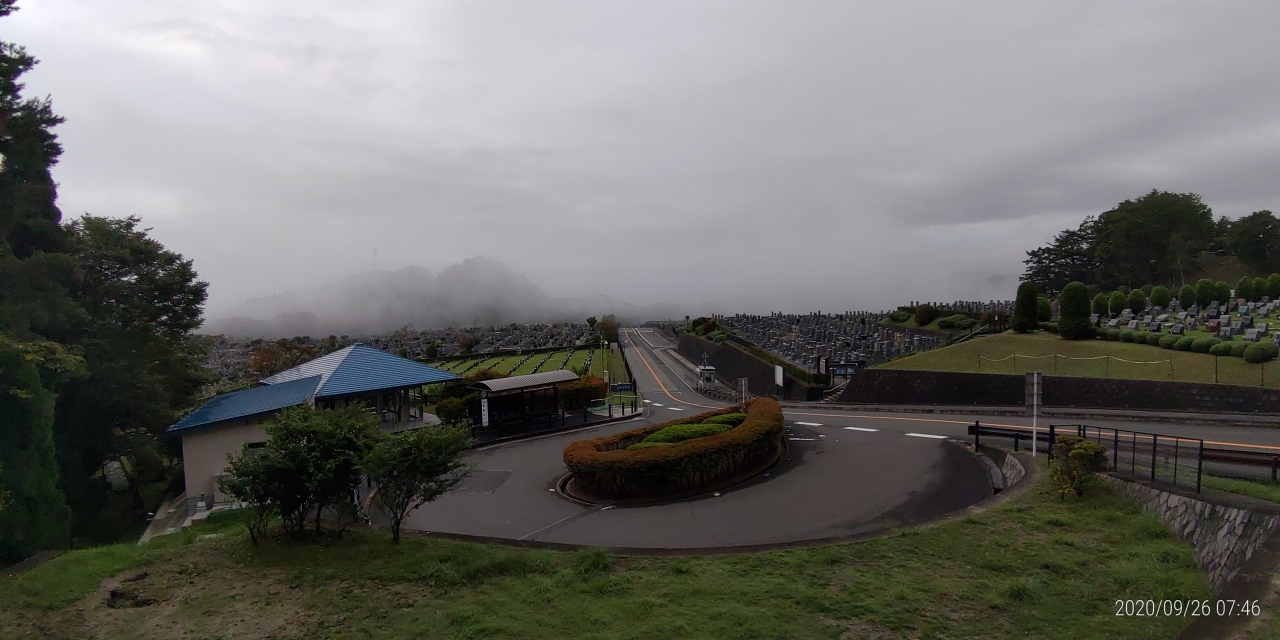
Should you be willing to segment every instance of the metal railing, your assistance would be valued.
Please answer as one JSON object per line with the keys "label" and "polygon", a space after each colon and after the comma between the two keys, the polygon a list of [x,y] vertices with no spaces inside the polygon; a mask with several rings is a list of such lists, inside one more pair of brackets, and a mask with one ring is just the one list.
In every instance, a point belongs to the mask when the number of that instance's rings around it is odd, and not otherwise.
{"label": "metal railing", "polygon": [[1074,425],[1050,425],[1050,443],[1065,430],[1070,434],[1099,444],[1107,448],[1112,462],[1112,472],[1200,491],[1205,449],[1203,439],[1189,438],[1078,424]]}

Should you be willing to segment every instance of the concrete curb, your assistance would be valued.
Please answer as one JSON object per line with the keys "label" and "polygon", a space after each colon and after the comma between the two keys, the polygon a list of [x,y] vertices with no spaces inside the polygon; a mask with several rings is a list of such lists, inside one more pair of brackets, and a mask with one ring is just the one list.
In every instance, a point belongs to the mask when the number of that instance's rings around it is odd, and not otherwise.
{"label": "concrete curb", "polygon": [[[1246,414],[1225,413],[1215,414],[1192,412],[1152,412],[1148,411],[1054,407],[1041,407],[1040,416],[1046,418],[1112,420],[1123,420],[1149,422],[1174,422],[1182,424],[1205,424],[1273,428],[1280,427],[1280,415]],[[782,409],[821,409],[845,411],[963,415],[1012,416],[1027,416],[1026,409],[1020,406],[939,406],[917,405],[873,405],[817,402],[811,403],[785,402]]]}

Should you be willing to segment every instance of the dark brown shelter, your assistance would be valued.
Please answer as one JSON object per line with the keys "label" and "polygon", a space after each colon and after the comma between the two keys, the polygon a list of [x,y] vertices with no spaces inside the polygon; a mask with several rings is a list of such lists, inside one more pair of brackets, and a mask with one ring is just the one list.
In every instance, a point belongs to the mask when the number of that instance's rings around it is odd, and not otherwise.
{"label": "dark brown shelter", "polygon": [[578,374],[565,370],[553,371],[481,381],[468,387],[480,393],[480,402],[472,407],[471,423],[481,430],[514,427],[522,425],[531,426],[540,423],[553,424],[560,419],[558,384],[579,380]]}

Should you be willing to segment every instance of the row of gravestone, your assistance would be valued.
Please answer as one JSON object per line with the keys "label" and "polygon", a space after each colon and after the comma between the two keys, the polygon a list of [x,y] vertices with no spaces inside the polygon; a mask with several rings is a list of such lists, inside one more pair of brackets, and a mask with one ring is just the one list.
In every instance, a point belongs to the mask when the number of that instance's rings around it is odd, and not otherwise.
{"label": "row of gravestone", "polygon": [[822,358],[832,363],[847,362],[880,362],[945,345],[943,338],[931,333],[902,328],[889,328],[879,325],[887,313],[853,312],[838,314],[788,314],[776,313],[765,316],[746,314],[716,317],[718,323],[733,330],[754,344],[792,362],[816,368]]}
{"label": "row of gravestone", "polygon": [[1091,320],[1095,326],[1111,329],[1123,329],[1152,332],[1167,332],[1173,335],[1183,335],[1188,331],[1197,329],[1203,320],[1205,331],[1223,340],[1231,340],[1240,336],[1244,341],[1255,342],[1267,337],[1272,329],[1270,322],[1257,322],[1257,318],[1272,318],[1280,309],[1280,303],[1264,298],[1263,302],[1231,303],[1223,314],[1223,309],[1215,300],[1202,313],[1194,304],[1189,310],[1166,314],[1161,307],[1153,307],[1150,312],[1140,317],[1127,308],[1111,318],[1103,318],[1101,314],[1091,314]]}

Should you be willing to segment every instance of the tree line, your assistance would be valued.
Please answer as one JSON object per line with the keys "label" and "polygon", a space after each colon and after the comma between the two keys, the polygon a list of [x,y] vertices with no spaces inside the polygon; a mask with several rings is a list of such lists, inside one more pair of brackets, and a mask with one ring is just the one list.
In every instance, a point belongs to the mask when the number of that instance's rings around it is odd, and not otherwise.
{"label": "tree line", "polygon": [[1057,294],[1070,282],[1077,281],[1107,290],[1155,285],[1180,287],[1204,276],[1204,252],[1235,255],[1243,265],[1257,275],[1280,270],[1280,222],[1270,211],[1261,210],[1234,220],[1225,217],[1215,219],[1211,210],[1197,194],[1153,190],[1138,198],[1122,202],[1097,216],[1088,216],[1077,228],[1060,231],[1048,245],[1027,251],[1026,268],[1021,280],[1034,283],[1041,292]]}
{"label": "tree line", "polygon": [[[47,98],[24,98],[21,78],[37,61],[20,45],[0,42],[0,288],[0,497],[0,562],[15,561],[39,550],[117,540],[138,530],[177,477],[175,456],[163,434],[180,413],[193,405],[206,378],[201,347],[191,332],[200,325],[208,285],[198,279],[191,262],[149,237],[138,218],[112,219],[89,215],[65,223],[56,204],[56,185],[50,173],[63,150],[52,129],[62,121]],[[128,490],[113,491],[107,475],[117,471],[128,479]],[[0,0],[0,18],[16,11],[15,0]]]}

